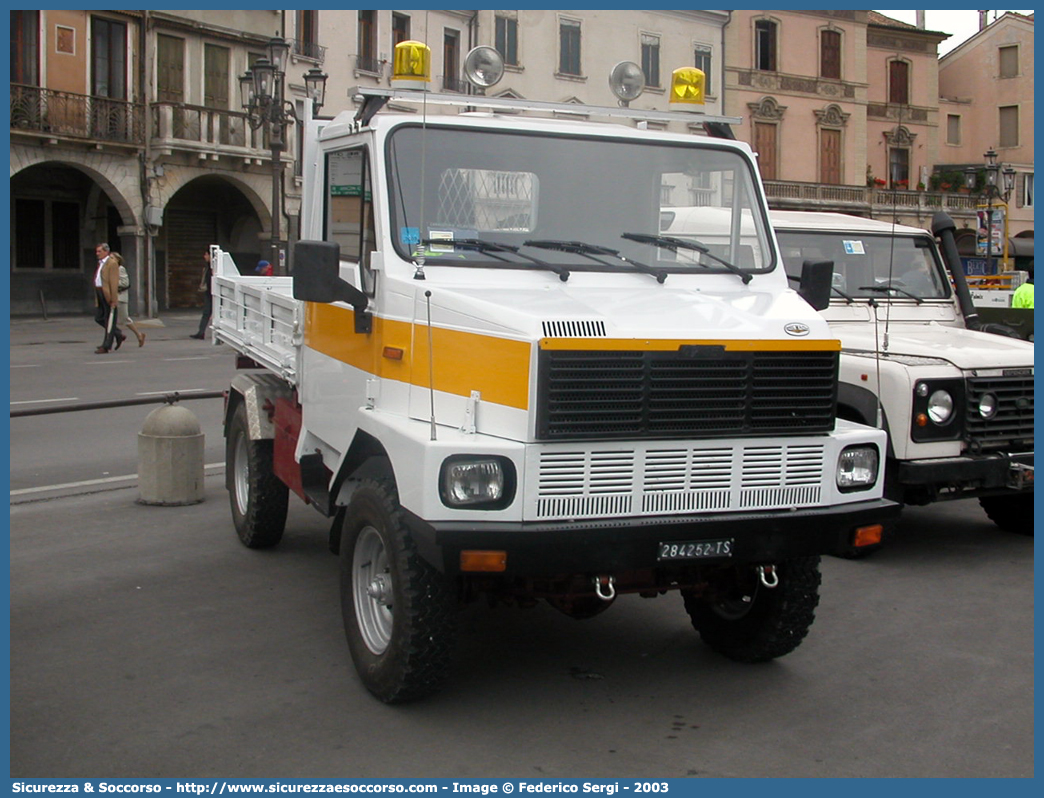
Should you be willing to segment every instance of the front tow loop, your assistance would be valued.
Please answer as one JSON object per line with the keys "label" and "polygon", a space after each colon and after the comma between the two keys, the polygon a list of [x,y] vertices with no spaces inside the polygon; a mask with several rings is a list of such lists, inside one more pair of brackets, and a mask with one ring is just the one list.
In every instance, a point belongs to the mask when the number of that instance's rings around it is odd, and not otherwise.
{"label": "front tow loop", "polygon": [[779,578],[774,565],[763,565],[756,568],[761,584],[770,589],[777,587],[779,583]]}
{"label": "front tow loop", "polygon": [[615,577],[610,576],[597,576],[593,577],[594,586],[596,595],[602,600],[607,602],[612,600],[616,597],[615,584]]}

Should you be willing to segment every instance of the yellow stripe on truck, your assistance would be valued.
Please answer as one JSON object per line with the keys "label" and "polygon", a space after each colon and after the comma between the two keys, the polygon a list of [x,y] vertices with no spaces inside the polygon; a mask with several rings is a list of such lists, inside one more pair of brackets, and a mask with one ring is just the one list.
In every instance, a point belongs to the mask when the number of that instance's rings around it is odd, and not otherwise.
{"label": "yellow stripe on truck", "polygon": [[[320,303],[305,303],[305,344],[318,352],[384,379],[392,379],[425,388],[429,387],[428,331],[427,325],[374,317],[372,334],[364,335],[354,333],[354,310]],[[468,397],[472,391],[480,391],[482,400],[524,410],[528,409],[531,343],[475,333],[432,327],[434,388],[438,391]],[[393,360],[383,357],[384,347],[393,347],[403,350],[402,360]]]}
{"label": "yellow stripe on truck", "polygon": [[[384,379],[391,379],[425,388],[429,387],[428,330],[426,325],[375,317],[371,335],[354,334],[354,313],[352,309],[321,303],[305,303],[305,345],[334,359]],[[529,342],[438,327],[432,327],[434,387],[437,391],[468,397],[472,391],[479,391],[484,401],[524,410],[528,409],[531,346]],[[676,351],[681,346],[723,346],[726,351],[840,351],[840,340],[737,340],[544,338],[539,341],[540,348],[546,350],[601,351]],[[402,359],[394,360],[382,356],[385,346],[403,350]]]}

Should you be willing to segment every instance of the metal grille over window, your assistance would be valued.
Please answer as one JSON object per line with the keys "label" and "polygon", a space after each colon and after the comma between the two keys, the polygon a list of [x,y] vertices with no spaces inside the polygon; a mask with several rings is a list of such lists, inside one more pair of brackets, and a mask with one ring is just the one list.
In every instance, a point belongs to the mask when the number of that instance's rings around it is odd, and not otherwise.
{"label": "metal grille over window", "polygon": [[500,230],[529,231],[535,228],[538,179],[533,173],[478,169],[452,169],[442,173],[439,191],[438,224],[466,230],[487,231]]}

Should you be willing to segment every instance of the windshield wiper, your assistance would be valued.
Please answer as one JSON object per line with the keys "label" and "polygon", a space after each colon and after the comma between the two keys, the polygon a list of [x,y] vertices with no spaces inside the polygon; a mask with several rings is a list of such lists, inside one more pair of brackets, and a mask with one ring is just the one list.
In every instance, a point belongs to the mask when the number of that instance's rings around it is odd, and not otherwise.
{"label": "windshield wiper", "polygon": [[904,289],[889,283],[870,286],[860,286],[858,290],[863,290],[884,293],[893,291],[912,299],[918,304],[922,304],[924,300],[920,297]]}
{"label": "windshield wiper", "polygon": [[[637,233],[623,233],[621,237],[626,239],[661,247],[675,252],[679,249],[685,249],[698,252],[718,262],[728,270],[741,278],[745,285],[753,279],[751,275],[733,264],[711,253],[709,248],[699,242],[681,239],[669,236],[641,234]],[[700,264],[706,268],[705,264]]]}
{"label": "windshield wiper", "polygon": [[570,274],[569,270],[564,267],[537,259],[519,252],[519,247],[473,238],[459,238],[455,239],[424,239],[421,243],[428,245],[445,246],[453,246],[461,249],[479,252],[490,255],[503,263],[516,263],[506,258],[502,257],[497,253],[508,252],[539,267],[556,273],[563,282],[568,281]]}
{"label": "windshield wiper", "polygon": [[603,265],[611,265],[595,256],[605,256],[614,258],[628,265],[636,271],[654,276],[658,283],[664,283],[668,273],[664,270],[657,270],[620,254],[619,251],[604,247],[577,241],[545,240],[528,240],[522,245],[538,248],[566,252],[583,256]]}

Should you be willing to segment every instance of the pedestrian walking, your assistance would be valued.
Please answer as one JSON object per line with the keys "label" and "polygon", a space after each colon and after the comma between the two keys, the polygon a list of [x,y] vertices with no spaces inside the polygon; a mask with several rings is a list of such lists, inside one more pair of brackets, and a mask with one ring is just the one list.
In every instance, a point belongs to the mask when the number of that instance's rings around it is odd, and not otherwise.
{"label": "pedestrian walking", "polygon": [[272,276],[273,272],[273,269],[270,263],[266,260],[261,260],[255,269],[255,273],[262,276]]}
{"label": "pedestrian walking", "polygon": [[211,256],[209,248],[204,253],[203,257],[205,264],[202,274],[200,285],[198,290],[204,294],[204,301],[199,328],[198,332],[189,337],[201,340],[205,338],[205,332],[208,326],[212,312],[213,301],[212,296],[212,273]]}
{"label": "pedestrian walking", "polygon": [[129,314],[129,277],[123,264],[122,256],[116,252],[112,252],[111,256],[117,260],[119,277],[118,284],[118,315],[137,338],[139,348],[144,345],[146,335],[137,328]]}
{"label": "pedestrian walking", "polygon": [[109,245],[103,242],[98,244],[95,250],[98,263],[94,279],[96,306],[95,321],[106,331],[102,343],[95,351],[96,354],[106,354],[114,348],[119,349],[126,337],[118,327],[118,299],[119,263],[112,255]]}

